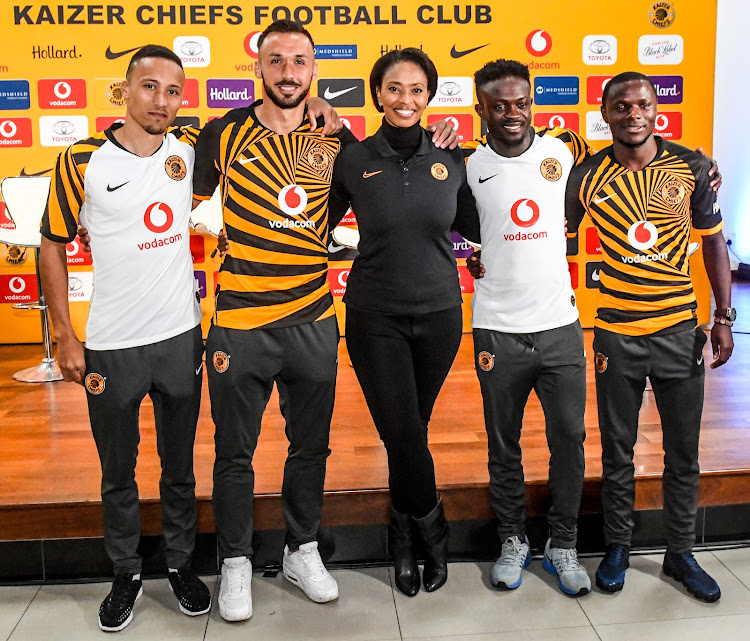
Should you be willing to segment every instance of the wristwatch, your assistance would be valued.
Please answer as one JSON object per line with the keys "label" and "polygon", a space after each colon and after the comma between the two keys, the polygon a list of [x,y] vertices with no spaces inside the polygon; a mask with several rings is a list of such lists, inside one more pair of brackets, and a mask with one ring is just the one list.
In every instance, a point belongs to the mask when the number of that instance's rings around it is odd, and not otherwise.
{"label": "wristwatch", "polygon": [[736,309],[732,307],[727,307],[729,308],[718,309],[714,311],[714,322],[725,325],[731,328],[736,318],[737,314]]}

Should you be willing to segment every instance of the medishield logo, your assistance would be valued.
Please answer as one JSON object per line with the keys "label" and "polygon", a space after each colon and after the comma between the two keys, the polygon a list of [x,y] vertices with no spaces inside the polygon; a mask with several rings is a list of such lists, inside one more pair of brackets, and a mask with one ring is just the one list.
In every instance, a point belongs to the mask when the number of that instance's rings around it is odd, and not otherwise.
{"label": "medishield logo", "polygon": [[579,78],[576,76],[537,76],[534,80],[534,102],[538,105],[576,105],[579,101]]}
{"label": "medishield logo", "polygon": [[357,53],[358,49],[356,44],[350,45],[315,45],[315,57],[317,60],[340,59],[357,59]]}
{"label": "medishield logo", "polygon": [[0,110],[23,110],[30,109],[30,86],[28,80],[0,80]]}

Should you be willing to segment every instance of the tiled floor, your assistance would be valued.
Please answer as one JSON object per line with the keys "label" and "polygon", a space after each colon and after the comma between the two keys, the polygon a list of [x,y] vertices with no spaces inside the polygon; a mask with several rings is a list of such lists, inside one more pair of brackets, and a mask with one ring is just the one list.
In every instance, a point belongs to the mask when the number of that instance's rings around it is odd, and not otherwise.
{"label": "tiled floor", "polygon": [[[255,573],[252,582],[254,614],[248,622],[228,624],[221,620],[215,604],[209,616],[190,618],[180,614],[166,580],[146,581],[144,597],[137,603],[134,620],[117,638],[147,640],[201,640],[258,639],[265,641],[385,641],[407,639],[454,641],[626,641],[636,640],[687,641],[715,639],[744,641],[750,636],[750,548],[696,553],[699,562],[719,581],[723,596],[717,604],[700,603],[661,573],[661,555],[632,556],[625,589],[614,596],[596,591],[581,599],[567,598],[556,588],[556,580],[543,571],[537,559],[524,574],[523,586],[512,592],[497,591],[488,583],[489,563],[451,563],[448,585],[433,594],[420,593],[414,598],[407,598],[392,588],[392,572],[387,568],[334,571],[342,595],[336,603],[316,605],[279,575],[270,579]],[[97,625],[97,608],[110,586],[106,584],[0,587],[0,640],[35,641],[104,639]],[[583,561],[592,576],[599,559],[593,558]],[[208,584],[216,594],[218,582],[211,576]]]}

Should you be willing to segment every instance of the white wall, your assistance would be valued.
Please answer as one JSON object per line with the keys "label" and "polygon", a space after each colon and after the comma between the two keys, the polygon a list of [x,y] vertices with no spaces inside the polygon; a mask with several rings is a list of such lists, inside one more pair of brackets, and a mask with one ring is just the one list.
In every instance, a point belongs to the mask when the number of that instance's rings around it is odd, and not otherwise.
{"label": "white wall", "polygon": [[750,110],[750,69],[748,65],[750,32],[750,2],[746,0],[718,0],[716,63],[713,142],[713,155],[718,160],[723,179],[719,197],[724,222],[724,236],[732,241],[730,254],[735,268],[737,259],[732,254],[732,250],[742,262],[750,264],[750,128],[747,121],[747,115]]}

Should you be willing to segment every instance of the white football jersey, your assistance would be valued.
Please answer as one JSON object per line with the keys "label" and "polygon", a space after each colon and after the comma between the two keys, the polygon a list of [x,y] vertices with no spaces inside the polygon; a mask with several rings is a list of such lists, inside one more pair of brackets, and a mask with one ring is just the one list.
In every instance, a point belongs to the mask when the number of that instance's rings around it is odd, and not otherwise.
{"label": "white football jersey", "polygon": [[153,155],[143,158],[131,153],[118,144],[110,130],[74,144],[61,154],[57,164],[42,228],[44,235],[57,242],[66,242],[74,238],[77,221],[89,230],[94,271],[94,284],[86,330],[86,347],[93,350],[114,350],[150,344],[176,336],[197,326],[202,317],[190,250],[189,219],[192,203],[192,180],[196,131],[176,128],[165,135],[163,144]]}
{"label": "white football jersey", "polygon": [[468,182],[475,197],[480,218],[482,251],[481,260],[486,270],[484,277],[475,281],[475,290],[472,302],[473,327],[512,333],[530,333],[562,327],[574,322],[578,317],[566,259],[565,213],[564,208],[566,184],[571,168],[587,156],[588,147],[581,137],[567,129],[535,129],[531,146],[521,156],[509,158],[495,153],[488,144],[479,145],[467,162]]}

